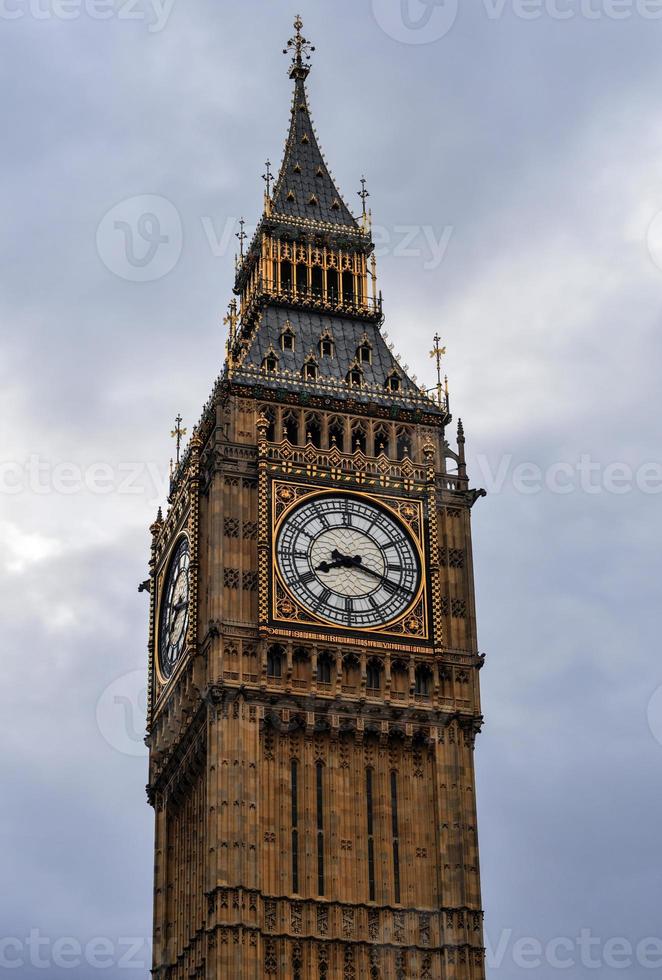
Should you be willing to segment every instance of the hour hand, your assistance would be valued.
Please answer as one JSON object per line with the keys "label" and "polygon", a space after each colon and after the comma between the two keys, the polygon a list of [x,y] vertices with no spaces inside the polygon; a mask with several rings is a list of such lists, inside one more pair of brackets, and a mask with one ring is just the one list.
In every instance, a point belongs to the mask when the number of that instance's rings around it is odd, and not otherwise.
{"label": "hour hand", "polygon": [[315,569],[324,573],[327,573],[334,569],[341,567],[343,563],[341,560],[337,560],[331,563],[323,561]]}

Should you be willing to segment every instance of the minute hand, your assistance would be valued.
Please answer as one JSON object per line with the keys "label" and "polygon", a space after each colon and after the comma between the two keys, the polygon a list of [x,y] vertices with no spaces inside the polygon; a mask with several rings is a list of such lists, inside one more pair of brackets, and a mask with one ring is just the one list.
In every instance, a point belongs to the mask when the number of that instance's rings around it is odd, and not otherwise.
{"label": "minute hand", "polygon": [[408,591],[405,587],[398,583],[396,583],[391,580],[385,575],[377,572],[362,563],[361,561],[353,560],[352,562],[352,566],[378,579],[382,582],[390,585],[394,588],[400,591]]}

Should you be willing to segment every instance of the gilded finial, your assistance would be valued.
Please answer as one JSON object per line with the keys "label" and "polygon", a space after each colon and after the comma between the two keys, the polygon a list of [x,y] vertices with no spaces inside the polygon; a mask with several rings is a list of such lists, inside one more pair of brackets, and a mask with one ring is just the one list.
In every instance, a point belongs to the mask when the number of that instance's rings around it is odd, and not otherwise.
{"label": "gilded finial", "polygon": [[315,51],[315,47],[303,36],[302,32],[303,22],[300,15],[297,15],[294,24],[296,35],[287,42],[287,47],[283,50],[283,54],[293,51],[293,58],[290,73],[290,77],[295,78],[306,78],[310,70],[310,65],[305,63],[310,61],[311,57],[311,53]]}
{"label": "gilded finial", "polygon": [[[171,432],[171,437],[176,439],[176,463],[179,467],[180,459],[180,451],[182,438],[187,432],[186,427],[182,428],[181,424],[183,420],[180,412],[175,420],[175,428]],[[172,459],[171,461],[171,471],[172,469]]]}
{"label": "gilded finial", "polygon": [[430,353],[430,357],[436,359],[437,373],[437,386],[436,390],[439,407],[443,407],[444,403],[444,386],[442,383],[442,377],[441,368],[442,358],[446,353],[446,347],[441,347],[441,338],[437,332],[433,338],[435,346]]}

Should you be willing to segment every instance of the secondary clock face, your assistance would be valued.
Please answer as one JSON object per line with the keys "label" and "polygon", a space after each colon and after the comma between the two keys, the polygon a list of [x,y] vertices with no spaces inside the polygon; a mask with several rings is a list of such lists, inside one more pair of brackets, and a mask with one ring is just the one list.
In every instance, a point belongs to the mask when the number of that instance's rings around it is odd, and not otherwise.
{"label": "secondary clock face", "polygon": [[165,679],[170,677],[183,652],[189,620],[189,547],[187,538],[182,538],[174,551],[164,583],[160,617],[159,642],[159,664],[161,673]]}
{"label": "secondary clock face", "polygon": [[369,629],[387,624],[403,615],[417,598],[421,579],[421,567],[417,547],[404,525],[392,514],[366,498],[347,494],[329,494],[305,501],[286,516],[278,533],[276,544],[277,565],[284,584],[296,600],[314,615],[335,624],[358,629]]}

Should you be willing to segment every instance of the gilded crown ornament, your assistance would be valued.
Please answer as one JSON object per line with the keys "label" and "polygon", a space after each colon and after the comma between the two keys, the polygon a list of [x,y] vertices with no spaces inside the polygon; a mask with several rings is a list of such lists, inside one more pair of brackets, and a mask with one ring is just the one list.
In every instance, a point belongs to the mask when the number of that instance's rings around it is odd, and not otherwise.
{"label": "gilded crown ornament", "polygon": [[287,42],[287,47],[283,50],[283,54],[293,51],[293,57],[290,74],[291,78],[300,77],[306,77],[310,70],[310,65],[306,64],[311,58],[311,53],[315,51],[315,47],[301,34],[303,23],[300,15],[297,15],[294,24],[296,35]]}

